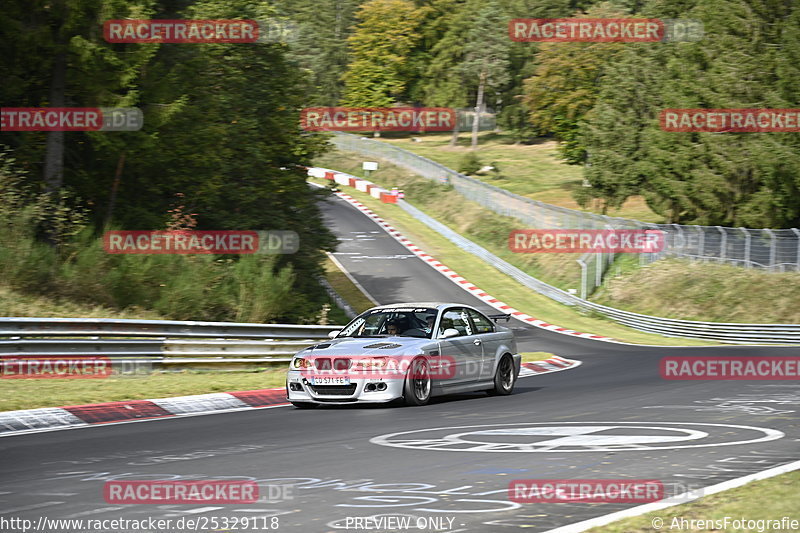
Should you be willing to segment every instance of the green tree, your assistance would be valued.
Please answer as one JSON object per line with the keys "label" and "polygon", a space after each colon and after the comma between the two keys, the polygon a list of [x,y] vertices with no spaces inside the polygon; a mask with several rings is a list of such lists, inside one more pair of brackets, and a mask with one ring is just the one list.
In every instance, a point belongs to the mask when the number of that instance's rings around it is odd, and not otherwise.
{"label": "green tree", "polygon": [[[296,304],[308,313],[318,310],[323,294],[314,277],[321,272],[322,251],[335,249],[335,238],[324,226],[317,204],[320,196],[306,186],[305,171],[297,165],[309,165],[313,157],[326,148],[322,136],[305,134],[298,126],[300,110],[307,105],[308,78],[285,57],[287,44],[274,42],[251,45],[211,44],[164,48],[146,78],[142,96],[149,102],[167,104],[166,118],[159,115],[160,106],[152,106],[158,128],[159,143],[151,151],[130,153],[115,220],[124,227],[147,229],[163,227],[175,193],[183,193],[188,211],[197,213],[198,229],[293,230],[300,236],[300,250],[295,254],[280,256],[274,266],[275,270],[291,264],[295,276]],[[195,4],[181,16],[194,19],[267,18],[274,14],[267,3],[252,4],[249,0],[235,0],[224,3],[208,0]]]}
{"label": "green tree", "polygon": [[[429,83],[435,81],[442,81],[441,71],[432,76],[428,73],[432,63],[437,57],[440,44],[445,37],[451,34],[451,27],[458,21],[461,10],[465,4],[466,0],[422,0],[416,2],[422,13],[422,17],[418,30],[420,37],[409,56],[409,71],[413,74],[408,86],[408,98],[414,102],[422,102],[426,105],[437,106],[450,106],[455,105],[443,94],[437,94],[437,90],[430,91]],[[460,48],[460,43],[456,42],[453,46]]]}
{"label": "green tree", "polygon": [[[647,156],[653,165],[653,173],[643,193],[651,206],[671,221],[730,226],[781,227],[800,222],[800,165],[797,142],[790,133],[749,133],[729,134],[664,132],[654,126],[646,132],[648,148]],[[660,87],[665,108],[789,108],[798,106],[798,92],[786,91],[786,84],[792,77],[792,69],[785,69],[798,45],[792,46],[799,6],[767,0],[726,0],[721,3],[701,0],[684,16],[703,20],[706,36],[702,42],[671,45],[672,53],[665,65],[666,76],[672,81]]]}
{"label": "green tree", "polygon": [[800,147],[795,135],[788,133],[678,133],[662,131],[657,120],[658,112],[666,108],[793,108],[798,106],[798,75],[798,6],[770,0],[700,0],[683,4],[685,11],[676,10],[676,6],[654,1],[644,8],[647,16],[693,18],[703,21],[706,38],[696,43],[674,43],[630,46],[616,58],[603,79],[597,104],[580,127],[590,156],[585,175],[592,187],[580,199],[585,202],[589,196],[601,198],[610,206],[619,206],[630,194],[643,194],[650,207],[670,222],[751,227],[785,227],[800,224]]}
{"label": "green tree", "polygon": [[[630,44],[625,43],[583,42],[541,43],[534,75],[525,81],[523,101],[530,113],[530,121],[537,128],[545,132],[552,133],[559,142],[559,150],[564,160],[571,164],[584,164],[586,151],[580,140],[580,123],[595,104],[605,67],[613,61],[615,54]],[[613,17],[619,18],[623,14],[616,8],[605,4],[591,8],[585,16],[590,18]]]}
{"label": "green tree", "polygon": [[[135,88],[139,71],[152,57],[159,45],[118,46],[107,43],[102,34],[103,20],[119,18],[148,18],[152,11],[153,0],[46,0],[18,1],[5,4],[0,24],[4,27],[2,71],[9,84],[3,84],[3,105],[42,107],[117,107],[134,105],[138,102]],[[61,132],[19,134],[11,144],[18,145],[27,144],[24,157],[41,158],[43,183],[47,191],[54,194],[64,184],[65,158],[71,141],[82,136]]]}
{"label": "green tree", "polygon": [[[452,3],[447,6],[447,10],[440,18],[444,31],[432,47],[429,53],[430,57],[422,79],[418,82],[423,101],[427,106],[462,108],[468,105],[470,88],[460,67],[465,55],[463,44],[463,34],[468,29],[470,21],[470,12],[465,3]],[[459,127],[457,122],[450,145],[455,145],[458,139]]]}
{"label": "green tree", "polygon": [[338,104],[344,92],[344,84],[342,77],[346,70],[349,57],[347,39],[352,32],[355,21],[355,12],[360,0],[333,0],[322,2],[315,0],[287,0],[279,3],[276,7],[292,27],[292,35],[286,55],[288,59],[297,63],[301,69],[309,73],[311,90],[307,97],[310,106],[334,106]]}
{"label": "green tree", "polygon": [[579,136],[576,144],[587,152],[584,176],[590,187],[577,189],[574,194],[578,202],[585,207],[591,198],[602,199],[604,215],[608,208],[620,208],[629,197],[640,193],[643,185],[652,177],[653,165],[648,159],[644,136],[647,129],[658,127],[658,111],[661,107],[661,100],[658,88],[669,82],[663,79],[663,58],[657,57],[663,48],[660,44],[639,44],[626,46],[608,67],[595,105],[584,121],[578,122]]}
{"label": "green tree", "polygon": [[344,76],[345,86],[345,95],[342,101],[343,105],[363,107],[389,107],[403,96],[409,80],[408,71],[409,55],[420,37],[418,30],[424,13],[407,0],[369,0],[360,7],[356,15],[359,21],[353,34],[348,38],[352,60]]}
{"label": "green tree", "polygon": [[[468,0],[464,3],[451,3],[443,16],[447,28],[430,51],[430,59],[420,86],[426,105],[438,106],[465,107],[472,101],[475,108],[483,110],[487,93],[496,96],[509,80],[509,53],[510,43],[507,31],[507,18],[501,5],[493,0],[488,3],[475,0]],[[478,114],[473,123],[473,148],[477,143]],[[455,145],[459,131],[456,127],[450,145]]]}
{"label": "green tree", "polygon": [[[324,137],[299,130],[299,113],[313,93],[313,79],[287,59],[288,46],[284,43],[151,45],[111,44],[102,41],[102,21],[112,18],[268,19],[276,14],[268,2],[245,0],[199,0],[187,7],[180,1],[64,0],[65,12],[52,2],[32,2],[27,9],[15,4],[3,13],[0,24],[12,32],[3,41],[20,56],[0,58],[0,67],[12,82],[2,87],[3,106],[51,106],[52,69],[59,49],[54,43],[51,28],[67,27],[65,90],[67,105],[138,105],[145,113],[145,127],[139,132],[71,132],[64,135],[64,185],[73,188],[84,201],[96,229],[108,223],[123,229],[164,229],[177,192],[182,194],[188,211],[197,214],[198,229],[294,230],[300,235],[300,251],[257,263],[276,272],[291,271],[292,315],[313,317],[327,298],[316,282],[325,250],[334,250],[335,239],[324,226],[317,204],[321,194],[308,189],[302,165],[309,165],[313,157],[326,149]],[[28,174],[39,173],[45,159],[45,135],[34,132],[6,136]],[[103,259],[102,249],[80,264],[87,268],[92,259]],[[44,72],[32,77],[29,65],[38,63]],[[18,48],[12,43],[17,35],[25,45]],[[208,266],[208,279],[214,278],[215,267]],[[182,277],[183,288],[191,282],[191,276]]]}
{"label": "green tree", "polygon": [[467,9],[476,8],[475,17],[470,22],[465,37],[464,58],[459,68],[464,78],[473,80],[477,87],[475,102],[471,144],[473,150],[477,148],[478,137],[479,115],[484,109],[485,94],[487,90],[495,92],[509,81],[509,57],[510,41],[507,32],[506,19],[500,6],[495,0],[486,2],[468,2]]}

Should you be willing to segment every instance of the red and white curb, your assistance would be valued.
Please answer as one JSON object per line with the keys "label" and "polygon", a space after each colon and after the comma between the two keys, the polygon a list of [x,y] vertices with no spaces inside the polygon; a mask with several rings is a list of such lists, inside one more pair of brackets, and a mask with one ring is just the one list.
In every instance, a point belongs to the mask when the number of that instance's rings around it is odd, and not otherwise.
{"label": "red and white curb", "polygon": [[45,408],[0,412],[0,437],[31,433],[151,420],[276,407],[287,405],[285,388],[229,392],[156,399],[123,401],[52,408]]}
{"label": "red and white curb", "polygon": [[581,365],[581,361],[568,359],[558,356],[553,356],[545,360],[532,362],[523,362],[520,371],[519,378],[527,377],[571,369]]}
{"label": "red and white curb", "polygon": [[[0,437],[41,432],[162,419],[287,406],[291,404],[286,401],[286,389],[280,388],[184,396],[167,398],[110,402],[94,404],[0,412]],[[522,364],[519,378],[560,371],[579,366],[582,362],[554,356],[546,360]]]}
{"label": "red and white curb", "polygon": [[[413,253],[460,287],[494,308],[505,313],[509,313],[515,318],[528,324],[544,329],[567,335],[615,343],[620,342],[608,337],[580,332],[548,323],[524,313],[491,296],[415,245],[389,224],[366,206],[348,194],[337,192],[335,194],[361,211],[376,222],[392,237]],[[316,167],[308,169],[308,176],[332,179],[338,184],[349,185],[353,183],[358,190],[375,186],[370,182],[348,174],[327,169]],[[388,192],[384,189],[379,190],[383,192]]]}

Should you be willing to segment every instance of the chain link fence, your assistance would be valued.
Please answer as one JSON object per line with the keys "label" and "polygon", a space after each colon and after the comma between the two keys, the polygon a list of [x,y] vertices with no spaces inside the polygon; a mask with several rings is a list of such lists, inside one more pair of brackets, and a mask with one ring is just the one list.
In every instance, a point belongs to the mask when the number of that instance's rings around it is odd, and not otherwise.
{"label": "chain link fence", "polygon": [[[667,257],[675,257],[698,261],[707,261],[727,264],[748,268],[758,268],[773,272],[800,271],[800,232],[797,228],[785,229],[757,229],[669,224],[656,224],[580,211],[548,204],[518,195],[462,174],[426,158],[389,144],[359,136],[336,132],[331,141],[338,149],[357,152],[366,156],[382,158],[424,177],[453,187],[465,197],[499,214],[517,219],[526,227],[534,229],[655,229],[665,231],[665,246],[661,252],[639,254],[642,265]],[[613,262],[616,254],[591,253],[582,255],[577,261],[582,270],[581,297],[586,298],[602,281],[603,274]]]}

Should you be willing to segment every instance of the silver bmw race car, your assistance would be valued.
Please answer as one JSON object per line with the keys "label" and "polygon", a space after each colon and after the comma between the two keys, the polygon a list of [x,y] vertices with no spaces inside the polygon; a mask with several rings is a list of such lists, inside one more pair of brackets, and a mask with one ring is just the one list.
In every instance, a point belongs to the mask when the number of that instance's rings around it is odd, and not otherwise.
{"label": "silver bmw race car", "polygon": [[330,333],[331,340],[311,346],[297,353],[291,361],[286,384],[288,400],[297,408],[310,408],[325,404],[379,403],[402,399],[408,405],[425,405],[432,396],[482,390],[494,395],[511,395],[519,373],[521,361],[512,330],[495,323],[501,319],[509,320],[510,315],[486,315],[467,305],[452,303],[403,303],[375,307],[359,315],[343,328]]}

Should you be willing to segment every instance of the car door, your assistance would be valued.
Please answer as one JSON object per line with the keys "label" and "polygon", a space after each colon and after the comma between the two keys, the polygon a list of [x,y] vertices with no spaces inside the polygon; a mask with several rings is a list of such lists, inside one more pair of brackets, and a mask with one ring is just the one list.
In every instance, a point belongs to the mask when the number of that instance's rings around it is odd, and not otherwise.
{"label": "car door", "polygon": [[481,380],[491,379],[494,376],[497,353],[503,341],[504,335],[497,332],[493,321],[478,311],[471,309],[466,309],[473,324],[475,336],[481,343],[483,354],[480,376]]}
{"label": "car door", "polygon": [[468,309],[461,307],[453,307],[444,311],[440,321],[438,335],[442,334],[445,330],[451,327],[459,331],[459,336],[443,339],[439,339],[440,353],[443,358],[449,358],[454,365],[455,369],[452,376],[448,378],[444,384],[447,387],[456,386],[477,381],[481,374],[481,367],[483,363],[483,353],[482,342],[474,332],[474,327],[470,320]]}

